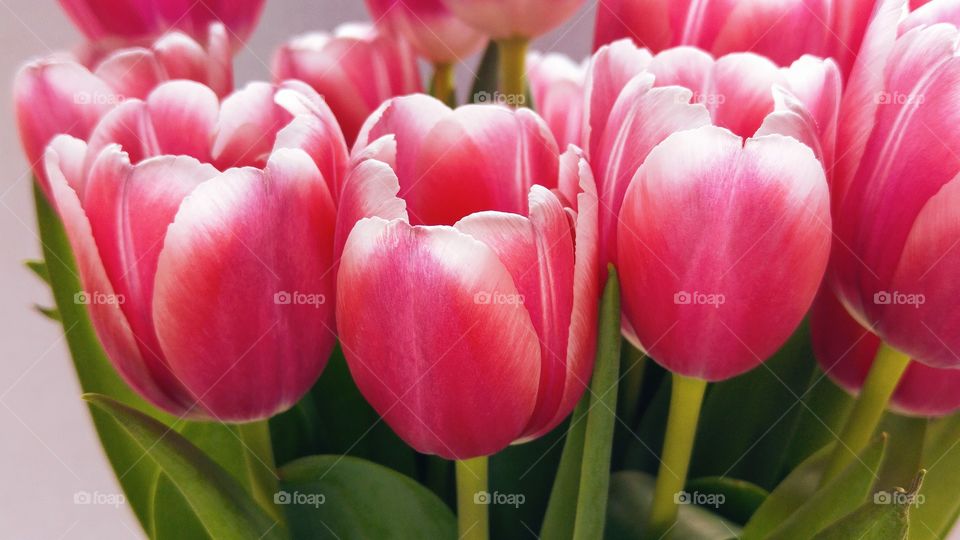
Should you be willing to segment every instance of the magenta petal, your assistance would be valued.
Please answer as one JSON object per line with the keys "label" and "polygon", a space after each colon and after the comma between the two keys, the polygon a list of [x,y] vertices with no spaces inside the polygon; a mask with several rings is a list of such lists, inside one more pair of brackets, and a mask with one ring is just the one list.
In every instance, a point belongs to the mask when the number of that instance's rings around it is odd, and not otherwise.
{"label": "magenta petal", "polygon": [[333,200],[313,161],[300,150],[280,150],[273,154],[265,170],[233,169],[201,185],[183,204],[168,232],[158,263],[153,313],[158,338],[173,370],[195,397],[201,414],[221,421],[244,421],[268,417],[293,405],[310,388],[325,365],[334,341]]}
{"label": "magenta petal", "polygon": [[773,135],[748,140],[746,144],[728,131],[711,126],[674,134],[653,150],[627,190],[620,216],[618,243],[625,311],[635,332],[652,357],[674,372],[713,381],[726,379],[759,365],[787,339],[807,311],[824,273],[831,239],[827,186],[822,167],[808,147],[791,138]]}
{"label": "magenta petal", "polygon": [[478,241],[449,227],[412,227],[403,221],[372,218],[359,222],[348,239],[339,271],[337,313],[341,341],[354,380],[371,405],[406,442],[419,451],[457,460],[492,454],[506,447],[522,433],[535,407],[539,378],[540,353],[536,332],[525,307],[519,303],[484,301],[497,297],[515,297],[519,294],[509,273],[490,249]]}
{"label": "magenta petal", "polygon": [[[597,149],[611,111],[621,92],[630,80],[644,72],[652,58],[647,49],[639,49],[630,40],[621,40],[600,48],[593,56],[586,75],[583,143],[590,159],[595,159]],[[653,86],[653,78],[648,74],[642,74],[648,86]]]}
{"label": "magenta petal", "polygon": [[375,216],[388,220],[398,219],[408,221],[405,201],[397,196],[399,185],[395,172],[386,164],[370,158],[354,166],[346,180],[339,204],[336,230],[335,251],[338,259],[345,243],[355,224],[362,219]]}
{"label": "magenta petal", "polygon": [[98,65],[95,71],[96,76],[108,83],[118,94],[127,98],[134,98],[143,99],[162,81],[166,79],[163,68],[158,60],[150,50],[139,48],[132,48],[119,51],[111,55]]}

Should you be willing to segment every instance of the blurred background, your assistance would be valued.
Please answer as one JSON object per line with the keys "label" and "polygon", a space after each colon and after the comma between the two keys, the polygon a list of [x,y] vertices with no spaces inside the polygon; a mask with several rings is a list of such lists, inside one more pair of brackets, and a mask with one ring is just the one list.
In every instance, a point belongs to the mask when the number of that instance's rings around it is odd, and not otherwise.
{"label": "blurred background", "polygon": [[[0,537],[12,539],[137,539],[145,537],[136,520],[125,504],[113,504],[121,492],[104,457],[84,405],[60,327],[34,311],[33,304],[52,305],[49,291],[22,263],[40,256],[32,198],[31,176],[16,134],[11,94],[13,75],[26,59],[73,47],[81,38],[53,0],[0,0],[0,151],[2,167],[0,186],[0,344],[0,480]],[[237,83],[270,78],[269,67],[273,49],[293,34],[317,30],[330,30],[340,23],[368,19],[361,0],[267,0],[264,15],[247,48],[237,57]],[[591,1],[565,25],[535,42],[535,49],[564,52],[579,61],[590,51],[596,1]],[[473,58],[457,68],[459,79],[464,82],[479,59]],[[83,504],[85,499],[98,504]]]}

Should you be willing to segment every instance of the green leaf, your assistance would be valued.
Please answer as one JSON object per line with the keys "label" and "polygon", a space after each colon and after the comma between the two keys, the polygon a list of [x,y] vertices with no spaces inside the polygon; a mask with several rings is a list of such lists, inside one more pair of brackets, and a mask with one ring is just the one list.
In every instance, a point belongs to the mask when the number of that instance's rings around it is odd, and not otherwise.
{"label": "green leaf", "polygon": [[24,262],[25,266],[33,272],[36,276],[49,285],[51,282],[48,270],[45,261],[41,260],[28,260]]}
{"label": "green leaf", "polygon": [[[103,394],[169,423],[173,423],[173,417],[160,412],[148,404],[123,381],[107,359],[99,343],[84,305],[74,301],[76,294],[82,290],[73,256],[62,224],[39,187],[35,185],[34,193],[38,224],[45,264],[59,315],[65,330],[65,337],[83,392]],[[151,460],[144,458],[144,452],[111,417],[98,409],[90,407],[91,415],[103,448],[124,492],[126,499],[146,532],[151,530],[151,500],[158,467]]]}
{"label": "green leaf", "polygon": [[744,534],[759,538],[763,538],[772,531],[808,500],[817,489],[819,481],[830,455],[831,447],[824,447],[794,469],[771,493],[749,520],[744,530]]}
{"label": "green leaf", "polygon": [[744,479],[770,490],[779,482],[785,454],[803,406],[799,399],[805,392],[815,367],[810,345],[808,325],[804,322],[782,348],[762,365],[738,377],[712,385],[705,400],[696,438],[697,442],[691,464],[691,476],[720,476]]}
{"label": "green leaf", "polygon": [[609,475],[611,468],[612,448],[616,414],[621,337],[620,306],[620,289],[617,273],[613,266],[609,264],[607,281],[600,305],[598,339],[595,366],[589,389],[590,405],[587,411],[586,426],[574,531],[574,539],[585,539],[602,538],[609,486]]}
{"label": "green leaf", "polygon": [[754,484],[741,480],[725,477],[705,477],[688,481],[685,488],[688,493],[699,493],[711,495],[723,495],[723,504],[716,508],[715,513],[740,524],[745,524],[769,495],[767,491]]}
{"label": "green leaf", "polygon": [[905,540],[908,536],[911,509],[919,506],[921,500],[917,497],[926,471],[921,471],[916,475],[909,492],[898,487],[893,493],[878,493],[869,501],[847,516],[831,525],[817,535],[813,540],[845,540],[849,539],[866,540]]}
{"label": "green leaf", "polygon": [[540,535],[545,540],[571,540],[575,522],[576,506],[578,497],[583,449],[586,426],[585,415],[591,399],[587,393],[577,405],[572,414],[566,435],[560,461],[549,498],[549,502]]}
{"label": "green leaf", "polygon": [[35,304],[33,309],[45,317],[53,321],[58,322],[62,322],[58,309],[54,307],[46,307],[36,304]]}
{"label": "green leaf", "polygon": [[960,483],[960,413],[950,417],[932,422],[928,429],[928,435],[923,458],[923,466],[928,472],[922,488],[923,504],[912,510],[911,518],[912,526],[909,533],[910,540],[937,540],[946,538],[955,523],[960,512],[960,497],[957,493]]}
{"label": "green leaf", "polygon": [[102,395],[86,394],[85,399],[114,418],[179,489],[210,536],[214,538],[237,539],[282,539],[286,537],[282,525],[269,517],[265,512],[247,493],[237,480],[198,448],[172,429],[143,413]]}
{"label": "green leaf", "polygon": [[[885,434],[872,441],[861,453],[859,459],[850,464],[842,473],[821,488],[804,493],[798,491],[790,493],[791,500],[778,497],[779,488],[773,492],[744,529],[743,539],[808,539],[832,522],[857,508],[867,497],[876,478],[884,454],[887,438]],[[806,480],[818,483],[826,463],[825,459],[816,469],[816,474],[808,476]],[[814,457],[822,458],[818,452]]]}
{"label": "green leaf", "polygon": [[380,465],[350,456],[311,456],[290,463],[281,468],[281,490],[277,498],[284,505],[294,538],[384,539],[455,539],[457,535],[456,519],[448,507],[430,491],[407,477]]}
{"label": "green leaf", "polygon": [[[639,540],[645,538],[645,516],[649,515],[652,502],[655,480],[647,474],[635,471],[621,471],[612,475],[610,483],[610,492],[607,513],[607,526],[605,540]],[[670,538],[681,540],[713,540],[735,538],[740,534],[739,526],[696,505],[680,505],[677,523],[670,532]]]}
{"label": "green leaf", "polygon": [[494,41],[490,41],[483,55],[477,70],[470,97],[467,101],[470,103],[477,103],[481,101],[480,96],[485,96],[489,99],[495,92],[499,91],[499,80],[498,76],[499,68],[498,48]]}

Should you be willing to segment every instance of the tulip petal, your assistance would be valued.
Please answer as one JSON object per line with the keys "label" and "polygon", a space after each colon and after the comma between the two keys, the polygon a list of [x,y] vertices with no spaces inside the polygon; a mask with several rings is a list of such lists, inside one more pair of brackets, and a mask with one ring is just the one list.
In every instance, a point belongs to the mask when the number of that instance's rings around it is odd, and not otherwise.
{"label": "tulip petal", "polygon": [[107,355],[118,371],[129,384],[154,404],[173,413],[186,412],[186,394],[175,382],[166,388],[163,383],[171,377],[157,379],[156,373],[164,370],[156,363],[146,361],[141,354],[141,349],[127,320],[116,292],[103,265],[90,223],[82,207],[77,174],[82,171],[86,146],[82,141],[66,136],[59,136],[51,142],[46,157],[46,168],[51,184],[52,200],[64,224],[77,264],[92,322]]}
{"label": "tulip petal", "polygon": [[822,167],[809,148],[791,138],[773,135],[748,140],[746,145],[729,131],[710,126],[674,134],[652,151],[627,190],[621,214],[618,244],[626,313],[639,338],[654,359],[676,373],[715,381],[732,377],[760,364],[787,339],[810,306],[825,269],[831,238],[827,187]]}
{"label": "tulip petal", "polygon": [[119,51],[109,56],[96,67],[95,75],[110,85],[118,94],[127,98],[145,99],[148,94],[162,81],[166,79],[164,69],[156,57],[150,50],[141,48],[132,48]]}
{"label": "tulip petal", "polygon": [[270,416],[291,406],[309,389],[324,366],[332,349],[334,280],[332,269],[334,210],[332,198],[313,161],[303,151],[283,149],[273,153],[264,171],[246,168],[229,170],[197,188],[184,202],[169,230],[158,263],[153,309],[157,335],[173,369],[195,396],[201,410],[211,418],[226,421],[242,421]]}
{"label": "tulip petal", "polygon": [[768,59],[752,53],[735,53],[718,58],[703,94],[707,99],[705,103],[716,125],[729,129],[742,137],[752,137],[761,125],[765,117],[774,109],[773,86],[782,81],[782,76],[776,65]]}
{"label": "tulip petal", "polygon": [[[652,57],[647,49],[640,49],[628,40],[621,40],[600,48],[593,56],[586,76],[583,142],[591,160],[596,158],[600,141],[603,136],[606,124],[615,103],[626,85],[635,77],[642,74],[651,61]],[[647,86],[652,88],[653,78],[648,74],[643,74]]]}
{"label": "tulip petal", "polygon": [[496,453],[520,436],[534,409],[539,381],[540,353],[536,331],[523,304],[486,301],[500,295],[515,297],[519,294],[508,272],[490,249],[478,241],[449,227],[413,227],[403,221],[372,218],[359,221],[348,239],[339,270],[337,312],[341,340],[351,373],[364,396],[384,419],[410,445],[422,452],[457,460]]}
{"label": "tulip petal", "polygon": [[251,166],[260,168],[264,166],[275,143],[276,134],[292,120],[293,116],[286,109],[275,103],[275,87],[267,83],[253,82],[226,98],[221,104],[217,135],[212,147],[212,153],[214,162],[220,170],[236,167]]}
{"label": "tulip petal", "polygon": [[388,220],[398,219],[409,222],[405,201],[397,196],[400,188],[396,173],[386,164],[371,158],[354,166],[347,178],[338,208],[335,250],[338,259],[349,235],[356,223],[364,218],[376,216]]}

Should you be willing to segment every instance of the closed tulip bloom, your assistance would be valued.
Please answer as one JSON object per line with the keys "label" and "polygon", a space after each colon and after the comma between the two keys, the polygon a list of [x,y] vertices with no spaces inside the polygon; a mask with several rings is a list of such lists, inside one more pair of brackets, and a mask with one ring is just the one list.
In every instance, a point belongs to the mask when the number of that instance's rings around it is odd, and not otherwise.
{"label": "closed tulip bloom", "polygon": [[173,32],[162,36],[148,47],[134,47],[117,50],[93,62],[68,54],[57,55],[34,61],[21,68],[14,81],[14,95],[17,123],[25,153],[42,187],[50,194],[42,164],[44,147],[59,133],[86,140],[102,116],[128,98],[143,98],[162,82],[174,79],[188,79],[203,83],[223,97],[233,90],[233,73],[227,36],[222,25],[210,25],[206,45],[202,45],[183,33]]}
{"label": "closed tulip bloom", "polygon": [[419,451],[459,460],[496,453],[510,443],[538,437],[562,422],[582,395],[592,371],[600,280],[596,252],[597,200],[590,169],[574,147],[561,154],[545,123],[528,109],[513,110],[496,106],[467,106],[452,110],[431,97],[409,96],[388,101],[364,126],[354,150],[355,165],[344,187],[338,220],[338,243],[343,245],[339,268],[337,314],[339,337],[351,372],[362,394],[404,440]]}
{"label": "closed tulip bloom", "polygon": [[570,144],[581,145],[581,138],[584,95],[585,66],[576,64],[566,56],[554,53],[543,55],[531,53],[527,59],[529,81],[534,107],[547,123],[561,148]]}
{"label": "closed tulip bloom", "polygon": [[876,0],[786,0],[775,2],[764,0],[605,0],[599,3],[595,37],[595,48],[622,38],[631,38],[638,44],[656,52],[682,45],[696,46],[717,55],[747,51],[762,55],[781,65],[788,65],[806,54],[834,58],[844,74],[848,73],[854,60]]}
{"label": "closed tulip bloom", "polygon": [[904,2],[892,1],[883,4],[870,28],[844,100],[838,151],[841,158],[834,190],[837,245],[831,263],[830,284],[844,306],[858,322],[876,334],[892,348],[934,368],[960,368],[960,313],[955,304],[960,291],[960,251],[953,248],[960,233],[960,160],[955,149],[960,148],[960,62],[957,45],[960,33],[955,25],[937,24],[898,29]]}
{"label": "closed tulip bloom", "polygon": [[[822,290],[818,297],[811,312],[811,336],[815,355],[821,367],[831,379],[844,389],[854,394],[860,391],[881,346],[880,339],[858,323],[846,311],[834,295],[827,290]],[[898,413],[916,416],[944,416],[960,410],[960,370],[932,368],[915,361],[909,364],[890,400],[890,408]]]}
{"label": "closed tulip bloom", "polygon": [[333,347],[334,305],[333,248],[336,205],[330,188],[346,161],[346,148],[333,118],[319,97],[302,83],[253,84],[220,102],[213,91],[193,81],[163,83],[144,100],[128,100],[105,116],[87,142],[66,135],[55,138],[45,156],[54,204],[63,221],[77,261],[84,290],[77,300],[87,304],[93,324],[108,356],[124,379],[153,404],[171,413],[199,419],[240,422],[266,418],[293,405],[313,385]]}
{"label": "closed tulip bloom", "polygon": [[548,32],[561,24],[574,14],[583,4],[585,0],[443,0],[450,10],[468,24],[494,39],[517,38],[533,38]]}
{"label": "closed tulip bloom", "polygon": [[265,0],[114,0],[107,2],[95,0],[59,0],[60,5],[81,31],[92,41],[137,41],[154,37],[171,29],[181,30],[195,38],[203,37],[210,23],[222,23],[226,28],[231,39],[238,43],[247,39],[254,29],[262,11]]}
{"label": "closed tulip bloom", "polygon": [[454,63],[478,51],[487,40],[486,36],[463,23],[445,6],[442,0],[366,0],[366,6],[374,20],[385,25],[411,45],[417,54],[435,63]]}
{"label": "closed tulip bloom", "polygon": [[422,88],[415,56],[406,42],[391,37],[380,27],[362,24],[348,24],[339,26],[333,34],[313,33],[294,38],[276,52],[273,62],[273,72],[276,80],[297,79],[304,81],[322,95],[339,121],[348,142],[352,143],[365,119],[383,102],[392,97],[420,92]]}
{"label": "closed tulip bloom", "polygon": [[677,47],[654,56],[627,40],[621,40],[599,50],[592,58],[586,81],[586,108],[583,139],[596,175],[601,202],[602,260],[615,262],[618,215],[628,186],[652,149],[672,133],[713,124],[728,129],[741,138],[776,134],[790,136],[806,144],[828,168],[833,161],[841,88],[839,71],[832,61],[803,57],[787,68],[780,68],[765,58],[749,53],[731,54],[717,59],[694,47]]}

